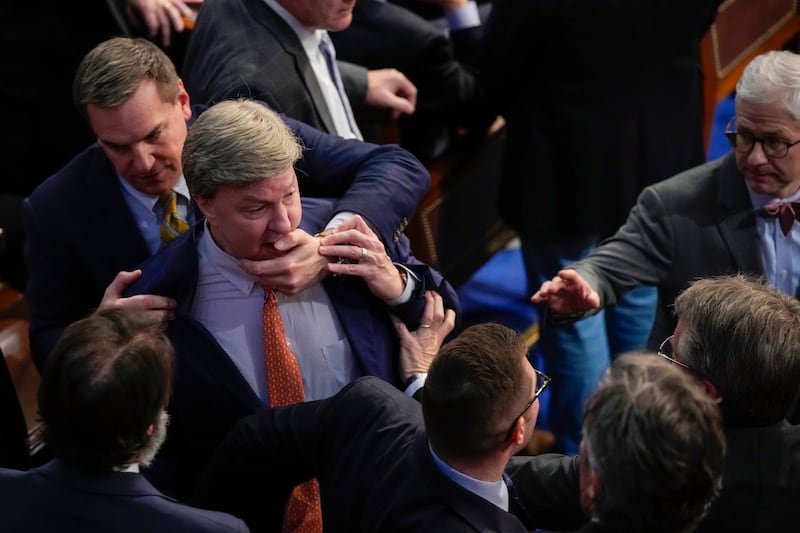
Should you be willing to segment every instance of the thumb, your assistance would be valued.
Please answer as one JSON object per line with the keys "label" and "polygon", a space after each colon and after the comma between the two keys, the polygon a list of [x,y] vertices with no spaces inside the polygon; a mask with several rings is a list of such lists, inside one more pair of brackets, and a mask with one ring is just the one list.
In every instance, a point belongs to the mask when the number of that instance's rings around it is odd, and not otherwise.
{"label": "thumb", "polygon": [[121,295],[128,286],[142,276],[142,271],[139,269],[132,271],[120,271],[108,287],[108,290],[117,295]]}
{"label": "thumb", "polygon": [[394,315],[389,315],[393,325],[401,340],[406,338],[411,335],[409,331],[403,321]]}

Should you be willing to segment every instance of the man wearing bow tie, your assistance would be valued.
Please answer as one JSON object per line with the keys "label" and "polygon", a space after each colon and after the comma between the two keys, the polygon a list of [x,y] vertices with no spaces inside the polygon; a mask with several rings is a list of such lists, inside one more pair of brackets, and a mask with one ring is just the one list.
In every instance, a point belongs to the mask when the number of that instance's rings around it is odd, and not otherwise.
{"label": "man wearing bow tie", "polygon": [[676,327],[670,307],[678,293],[697,278],[740,273],[762,275],[770,285],[796,297],[800,283],[800,230],[793,218],[800,209],[775,204],[792,203],[800,198],[800,135],[800,55],[787,51],[773,51],[757,57],[748,65],[736,87],[736,117],[729,125],[727,135],[733,148],[731,153],[644,189],[623,226],[588,257],[571,265],[543,284],[532,297],[533,302],[546,302],[552,314],[547,319],[554,325],[579,319],[602,308],[613,305],[630,289],[640,284],[657,285],[659,293],[659,307],[650,339],[652,349]]}

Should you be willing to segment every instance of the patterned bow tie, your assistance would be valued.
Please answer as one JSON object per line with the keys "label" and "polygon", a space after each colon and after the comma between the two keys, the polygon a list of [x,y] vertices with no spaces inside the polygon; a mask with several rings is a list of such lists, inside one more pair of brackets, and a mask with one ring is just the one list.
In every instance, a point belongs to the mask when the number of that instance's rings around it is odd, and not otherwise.
{"label": "patterned bow tie", "polygon": [[800,220],[800,201],[795,202],[769,203],[759,210],[763,217],[777,217],[782,231],[785,237],[789,233],[795,220]]}

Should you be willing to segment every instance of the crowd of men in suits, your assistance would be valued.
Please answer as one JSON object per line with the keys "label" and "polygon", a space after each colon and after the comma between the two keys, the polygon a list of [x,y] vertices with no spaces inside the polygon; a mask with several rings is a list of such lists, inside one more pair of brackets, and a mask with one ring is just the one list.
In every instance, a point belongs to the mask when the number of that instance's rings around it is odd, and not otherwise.
{"label": "crowd of men in suits", "polygon": [[[736,86],[736,119],[727,127],[732,153],[644,188],[618,232],[540,286],[531,299],[549,308],[548,327],[567,327],[619,302],[627,292],[643,285],[656,286],[660,300],[650,344],[658,353],[634,353],[617,358],[586,404],[580,406],[579,454],[518,456],[536,427],[540,396],[551,379],[530,364],[520,335],[495,323],[461,329],[458,297],[438,272],[417,260],[403,231],[431,178],[419,159],[400,146],[364,143],[347,94],[361,87],[362,102],[409,114],[426,99],[401,72],[388,70],[373,78],[360,66],[333,65],[324,54],[329,32],[349,25],[353,2],[206,0],[184,70],[188,90],[166,53],[150,40],[124,37],[102,41],[86,55],[77,70],[72,98],[98,139],[32,192],[23,203],[32,356],[41,373],[40,412],[54,460],[26,472],[0,469],[1,510],[19,530],[64,530],[337,531],[685,531],[786,530],[798,522],[794,502],[800,490],[796,404],[800,382],[800,231],[795,227],[800,195],[800,56],[786,50],[755,57]],[[281,346],[293,362],[276,381],[268,323],[279,323]],[[280,406],[285,383],[298,385],[302,401]],[[509,4],[498,2],[497,20],[507,20]],[[476,74],[461,57],[462,80]],[[450,42],[432,39],[436,46],[451,52]]]}

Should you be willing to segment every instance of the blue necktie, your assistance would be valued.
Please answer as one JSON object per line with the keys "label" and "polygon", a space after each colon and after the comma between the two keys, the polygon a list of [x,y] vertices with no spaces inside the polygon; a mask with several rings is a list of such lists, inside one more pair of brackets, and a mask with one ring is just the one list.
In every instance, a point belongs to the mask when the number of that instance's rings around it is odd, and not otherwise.
{"label": "blue necktie", "polygon": [[336,88],[345,111],[346,116],[352,133],[356,135],[357,138],[361,138],[362,136],[356,122],[347,96],[345,92],[341,76],[335,61],[335,56],[332,44],[327,34],[324,34],[319,45],[320,50],[326,62],[330,76]]}

